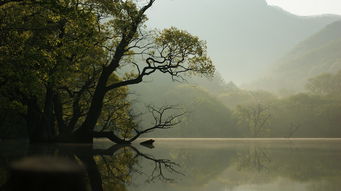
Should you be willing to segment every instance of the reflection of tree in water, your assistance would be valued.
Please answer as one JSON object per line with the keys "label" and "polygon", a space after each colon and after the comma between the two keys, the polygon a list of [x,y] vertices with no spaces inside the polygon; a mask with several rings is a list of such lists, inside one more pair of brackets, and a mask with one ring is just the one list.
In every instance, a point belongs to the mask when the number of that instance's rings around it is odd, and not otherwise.
{"label": "reflection of tree in water", "polygon": [[134,171],[135,173],[134,166],[137,162],[136,158],[133,157],[133,153],[129,150],[126,148],[122,148],[113,155],[111,156],[100,155],[94,156],[94,159],[98,167],[100,174],[102,178],[102,183],[103,187],[109,190],[111,189],[114,190],[125,190],[124,185],[131,182],[131,175]]}
{"label": "reflection of tree in water", "polygon": [[[6,167],[5,169],[2,165],[0,168],[0,190],[2,190],[1,187],[2,189],[2,184],[3,186],[6,182],[8,178],[7,172],[6,171]],[[1,159],[0,163],[4,162],[2,160]]]}
{"label": "reflection of tree in water", "polygon": [[178,164],[168,159],[159,159],[154,157],[154,156],[140,152],[137,148],[133,147],[129,147],[133,149],[136,154],[135,157],[140,157],[142,158],[150,161],[153,162],[154,166],[152,171],[147,180],[148,182],[152,182],[157,180],[169,182],[173,182],[174,180],[173,178],[169,178],[165,173],[166,172],[171,173],[180,174],[184,175],[179,171],[176,169],[181,166]]}
{"label": "reflection of tree in water", "polygon": [[[96,163],[102,179],[102,183],[103,187],[107,190],[125,190],[124,185],[132,182],[132,174],[137,173],[142,175],[146,175],[146,181],[151,182],[159,180],[160,181],[173,181],[173,179],[168,177],[164,172],[170,173],[174,173],[181,174],[176,168],[180,166],[178,164],[167,159],[160,159],[148,154],[139,151],[136,147],[130,146],[125,146],[119,149],[115,148],[112,148],[116,151],[110,156],[110,152],[105,154],[98,154],[93,157]],[[139,169],[139,162],[142,160],[147,160],[153,163],[154,165],[152,172],[149,175]]]}
{"label": "reflection of tree in water", "polygon": [[241,171],[242,170],[255,170],[258,172],[264,171],[265,170],[269,170],[269,166],[271,162],[271,160],[269,156],[269,152],[264,148],[255,146],[250,146],[245,152],[241,152],[237,154],[237,169]]}
{"label": "reflection of tree in water", "polygon": [[15,157],[0,155],[1,163],[0,174],[1,186],[5,183],[7,178],[7,174],[4,166],[8,166],[9,162],[23,157],[24,156],[38,155],[59,156],[63,156],[82,163],[85,167],[88,181],[90,190],[95,191],[109,190],[122,191],[127,190],[125,185],[133,182],[132,178],[133,174],[138,173],[144,175],[146,174],[138,168],[140,160],[148,160],[153,162],[155,166],[151,174],[146,175],[146,181],[150,182],[158,180],[165,181],[172,181],[172,179],[166,176],[164,172],[171,173],[180,173],[175,169],[179,166],[177,164],[167,159],[159,159],[151,155],[141,152],[136,148],[132,146],[123,146],[115,145],[107,149],[93,149],[92,147],[84,146],[72,146],[69,145],[65,146],[47,146],[31,147],[27,152]]}
{"label": "reflection of tree in water", "polygon": [[312,191],[340,191],[340,177],[334,177],[329,179],[327,180],[329,181],[325,181],[325,180],[313,182],[309,185],[307,190]]}
{"label": "reflection of tree in water", "polygon": [[[238,183],[232,182],[232,187],[236,185],[244,185],[248,184],[259,185],[275,183],[281,181],[298,183],[307,186],[305,190],[314,191],[333,191],[340,190],[341,185],[340,178],[341,166],[340,162],[341,157],[340,153],[340,145],[336,142],[332,143],[316,142],[286,142],[285,145],[283,143],[259,144],[249,145],[245,148],[239,150],[235,156],[234,162],[235,168],[231,168],[234,173],[234,179],[232,179]],[[236,174],[234,170],[240,171]]]}

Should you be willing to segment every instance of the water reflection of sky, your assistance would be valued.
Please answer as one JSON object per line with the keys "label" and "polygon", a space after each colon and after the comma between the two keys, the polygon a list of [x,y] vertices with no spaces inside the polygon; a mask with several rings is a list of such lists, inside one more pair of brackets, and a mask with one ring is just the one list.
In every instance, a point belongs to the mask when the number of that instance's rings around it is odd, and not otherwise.
{"label": "water reflection of sky", "polygon": [[[176,139],[174,140],[156,140],[155,149],[146,148],[137,144],[127,147],[115,147],[109,142],[101,140],[96,141],[94,147],[85,147],[77,145],[61,145],[57,146],[47,145],[32,146],[19,143],[4,144],[0,145],[0,157],[1,161],[0,176],[0,183],[2,184],[7,180],[5,169],[9,162],[31,155],[67,156],[90,166],[87,172],[98,172],[101,177],[93,177],[98,183],[102,184],[103,190],[160,191],[258,191],[338,191],[341,186],[341,140],[265,140],[261,141],[249,140],[225,140],[221,139],[213,140],[192,140]],[[93,186],[93,190],[98,189]]]}
{"label": "water reflection of sky", "polygon": [[316,191],[321,190],[330,191],[339,190],[341,183],[338,181],[341,177],[341,166],[338,162],[341,158],[340,152],[341,148],[341,142],[336,140],[332,141],[323,140],[315,141],[309,141],[305,140],[297,141],[269,141],[261,142],[225,141],[227,142],[221,141],[199,142],[173,141],[159,142],[157,148],[151,152],[166,156],[180,164],[185,177],[177,176],[176,183],[163,183],[143,184],[143,180],[138,184],[128,186],[132,190],[162,190],[166,191],[171,190],[195,190],[204,191],[208,190],[229,191],[268,191],[272,190],[289,191]]}

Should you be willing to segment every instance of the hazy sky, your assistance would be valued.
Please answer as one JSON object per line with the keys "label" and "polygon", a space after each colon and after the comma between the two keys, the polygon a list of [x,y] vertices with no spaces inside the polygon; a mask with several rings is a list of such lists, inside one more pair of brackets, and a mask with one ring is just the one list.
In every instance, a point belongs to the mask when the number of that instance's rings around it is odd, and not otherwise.
{"label": "hazy sky", "polygon": [[275,5],[280,7],[288,11],[297,15],[308,15],[329,14],[336,14],[341,15],[341,0],[267,0],[268,5]]}
{"label": "hazy sky", "polygon": [[[147,13],[150,19],[147,24],[152,28],[156,28],[161,29],[173,26],[187,31],[199,37],[207,42],[208,48],[208,52],[214,63],[217,69],[226,81],[232,81],[238,84],[245,84],[263,77],[265,72],[270,66],[298,43],[316,32],[320,31],[325,25],[330,23],[339,18],[332,19],[316,17],[305,18],[289,14],[281,9],[300,15],[316,15],[326,13],[337,13],[341,15],[341,0],[158,0]],[[280,6],[282,9],[275,8],[270,5]]]}

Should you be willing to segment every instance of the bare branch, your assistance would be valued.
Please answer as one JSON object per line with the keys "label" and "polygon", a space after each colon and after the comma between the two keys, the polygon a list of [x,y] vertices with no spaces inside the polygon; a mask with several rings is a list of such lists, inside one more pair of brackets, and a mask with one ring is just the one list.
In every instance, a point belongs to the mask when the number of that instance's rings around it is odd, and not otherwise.
{"label": "bare branch", "polygon": [[176,110],[183,110],[174,106],[164,106],[160,108],[157,108],[153,106],[149,105],[148,109],[154,120],[154,122],[153,126],[142,130],[135,129],[136,135],[127,141],[131,142],[135,140],[143,134],[145,134],[153,131],[156,129],[169,129],[181,123],[181,121],[179,118],[186,114],[185,113],[184,111],[183,111],[177,114],[169,114],[169,112]]}

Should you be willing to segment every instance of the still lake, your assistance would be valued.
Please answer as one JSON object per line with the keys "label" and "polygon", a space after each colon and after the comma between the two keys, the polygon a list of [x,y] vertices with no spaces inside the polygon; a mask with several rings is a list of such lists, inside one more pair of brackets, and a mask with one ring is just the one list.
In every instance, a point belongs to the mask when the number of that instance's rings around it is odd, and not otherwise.
{"label": "still lake", "polygon": [[[127,147],[117,147],[105,140],[96,140],[93,147],[77,145],[31,145],[15,142],[0,142],[0,184],[4,184],[8,176],[6,170],[9,163],[25,156],[38,155],[61,156],[71,158],[84,164],[87,168],[87,179],[89,183],[88,188],[94,190],[143,191],[253,191],[339,191],[341,187],[341,139],[155,139],[154,148],[148,148],[137,144]],[[99,172],[100,176],[93,174],[88,173]]]}

